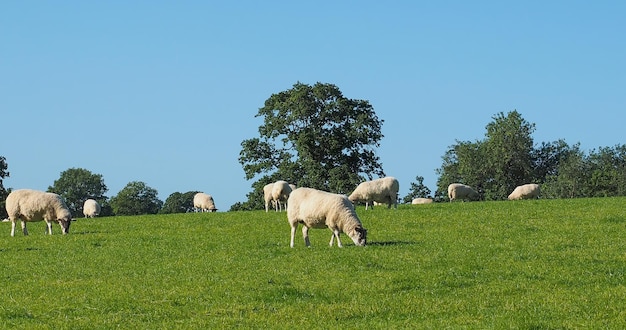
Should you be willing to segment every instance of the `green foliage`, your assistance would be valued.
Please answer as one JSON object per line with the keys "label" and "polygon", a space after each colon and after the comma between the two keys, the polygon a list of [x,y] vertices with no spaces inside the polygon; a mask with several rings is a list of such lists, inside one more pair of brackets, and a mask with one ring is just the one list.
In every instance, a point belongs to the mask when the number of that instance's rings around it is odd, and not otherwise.
{"label": "green foliage", "polygon": [[171,194],[166,200],[164,204],[159,213],[165,214],[180,213],[184,213],[192,211],[194,206],[193,203],[193,199],[196,193],[199,193],[199,191],[190,191],[185,193],[175,192]]}
{"label": "green foliage", "polygon": [[535,147],[531,136],[535,126],[525,121],[516,110],[505,115],[501,113],[494,117],[494,121],[488,124],[485,140],[473,142],[463,141],[451,146],[443,157],[443,165],[436,171],[439,175],[435,196],[439,200],[447,199],[447,187],[450,183],[459,182],[467,184],[477,189],[485,200],[504,200],[516,186],[528,183],[537,183],[542,185],[542,198],[566,198],[622,196],[626,195],[626,146],[618,145],[613,148],[603,147],[585,154],[578,143],[570,147],[564,140],[547,143],[543,142]]}
{"label": "green foliage", "polygon": [[[350,193],[362,180],[362,175],[371,179],[374,175],[385,176],[375,150],[383,136],[381,132],[383,121],[378,118],[368,101],[347,99],[335,85],[318,83],[312,86],[296,82],[292,89],[272,95],[259,110],[256,116],[264,118],[264,124],[258,128],[261,137],[243,140],[239,159],[248,180],[261,174],[265,174],[260,180],[267,182],[274,178],[278,178],[300,186],[305,186],[338,193]],[[255,193],[248,195],[250,206],[257,205],[260,184],[254,184]]]}
{"label": "green foliage", "polygon": [[543,188],[544,196],[548,198],[606,197],[613,196],[626,196],[626,146],[620,144],[613,147],[602,147],[597,150],[592,150],[587,154],[581,151],[576,144],[564,157],[553,174],[547,176],[546,183]]}
{"label": "green foliage", "polygon": [[157,197],[158,193],[157,190],[147,186],[144,182],[134,181],[129,183],[115,196],[111,199],[110,203],[115,215],[132,215],[153,214],[157,214],[164,203]]}
{"label": "green foliage", "polygon": [[[74,217],[82,216],[82,210],[84,201],[90,198],[94,199],[102,206],[107,204],[107,197],[103,195],[109,190],[104,183],[102,175],[93,173],[85,169],[79,168],[71,168],[61,173],[59,179],[54,181],[53,185],[48,187],[48,191],[58,194],[63,198]],[[111,215],[107,212],[108,208],[103,208],[100,215]]]}
{"label": "green foliage", "polygon": [[356,208],[368,232],[369,246],[358,248],[343,234],[344,248],[329,247],[330,230],[313,228],[310,232],[312,248],[305,248],[300,234],[293,249],[289,248],[289,229],[285,214],[264,211],[151,215],[76,220],[69,235],[43,235],[44,223],[30,224],[31,236],[9,237],[10,223],[0,223],[0,250],[4,284],[0,294],[0,329],[91,329],[114,328],[141,329],[307,328],[322,329],[501,329],[625,329],[626,294],[624,257],[626,228],[625,197],[563,200],[535,200],[512,202],[442,203],[415,206],[400,205],[398,210]]}
{"label": "green foliage", "polygon": [[431,190],[423,184],[424,177],[420,176],[416,176],[416,182],[411,182],[409,192],[402,200],[403,203],[411,203],[413,199],[418,198],[427,198],[431,195]]}
{"label": "green foliage", "polygon": [[0,155],[0,218],[5,219],[8,215],[5,206],[5,201],[7,197],[11,190],[6,190],[3,184],[3,179],[10,176],[10,174],[8,171],[8,166],[6,162],[6,158]]}
{"label": "green foliage", "polygon": [[513,111],[506,114],[500,113],[493,117],[493,121],[486,126],[486,140],[474,142],[459,142],[450,148],[443,157],[444,163],[439,171],[440,177],[438,181],[438,194],[445,195],[449,184],[456,182],[464,183],[478,189],[485,199],[492,200],[505,199],[517,185],[533,182],[533,140],[531,136],[534,130],[534,125],[525,121],[517,111]]}

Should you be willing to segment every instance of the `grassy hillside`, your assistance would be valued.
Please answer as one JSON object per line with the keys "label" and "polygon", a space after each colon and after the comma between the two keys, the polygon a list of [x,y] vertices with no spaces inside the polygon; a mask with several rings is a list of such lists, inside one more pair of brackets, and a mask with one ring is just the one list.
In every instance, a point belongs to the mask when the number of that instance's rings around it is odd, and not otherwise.
{"label": "grassy hillside", "polygon": [[330,230],[311,230],[312,248],[306,249],[299,230],[294,249],[289,248],[289,229],[285,213],[239,212],[80,219],[72,225],[70,236],[58,235],[60,228],[55,224],[53,236],[44,236],[44,223],[29,223],[30,236],[9,237],[10,223],[0,223],[0,262],[3,286],[0,292],[0,327],[14,329],[175,328],[312,328],[316,329],[399,328],[626,328],[626,219],[626,198],[450,203],[413,206],[404,205],[397,209],[356,210],[368,231],[368,247],[358,248],[343,234],[344,248],[329,248]]}

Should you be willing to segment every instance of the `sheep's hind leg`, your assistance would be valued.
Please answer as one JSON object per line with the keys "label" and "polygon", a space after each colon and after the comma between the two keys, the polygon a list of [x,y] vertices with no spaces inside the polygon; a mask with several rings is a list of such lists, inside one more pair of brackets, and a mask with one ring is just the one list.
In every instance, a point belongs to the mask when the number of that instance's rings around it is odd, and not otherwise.
{"label": "sheep's hind leg", "polygon": [[294,247],[295,233],[297,229],[297,223],[294,227],[294,225],[292,225],[291,230],[291,236],[290,247],[292,248]]}
{"label": "sheep's hind leg", "polygon": [[26,221],[22,220],[21,223],[21,225],[22,231],[25,236],[28,235],[28,231],[26,227]]}
{"label": "sheep's hind leg", "polygon": [[306,246],[309,247],[310,247],[310,242],[309,238],[308,233],[309,228],[305,225],[304,224],[302,231],[303,236],[305,243]]}

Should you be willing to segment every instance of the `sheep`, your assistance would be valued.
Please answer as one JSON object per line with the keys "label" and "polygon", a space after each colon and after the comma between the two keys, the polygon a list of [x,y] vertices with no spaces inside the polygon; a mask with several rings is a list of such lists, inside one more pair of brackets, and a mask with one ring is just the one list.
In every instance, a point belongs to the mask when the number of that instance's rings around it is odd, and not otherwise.
{"label": "sheep", "polygon": [[69,229],[72,221],[71,213],[66,204],[59,195],[52,193],[29,189],[19,189],[11,192],[6,199],[6,208],[9,218],[12,223],[11,236],[14,236],[15,232],[16,221],[20,219],[23,234],[28,236],[28,231],[26,227],[26,222],[35,222],[44,220],[47,225],[46,233],[52,235],[52,221],[58,222],[61,227],[63,235],[69,233]]}
{"label": "sheep", "polygon": [[269,210],[269,206],[270,202],[273,202],[272,196],[272,192],[274,183],[268,183],[270,184],[266,184],[263,189],[264,193],[264,197],[265,207],[266,212],[270,211]]}
{"label": "sheep", "polygon": [[84,201],[83,209],[83,213],[85,218],[89,217],[92,218],[99,215],[101,208],[97,201],[93,199],[88,199]]}
{"label": "sheep", "polygon": [[367,231],[363,226],[355,211],[353,204],[345,195],[331,193],[310,188],[301,187],[293,191],[288,198],[287,209],[288,220],[291,227],[291,236],[290,247],[294,248],[295,233],[299,223],[303,224],[302,232],[306,247],[310,247],[310,242],[307,231],[311,228],[328,228],[333,232],[329,244],[332,247],[336,237],[338,247],[342,247],[339,236],[341,232],[349,236],[357,246],[365,246]]}
{"label": "sheep", "polygon": [[205,193],[199,192],[201,193],[196,193],[193,200],[194,208],[196,212],[215,212],[218,210],[215,206],[214,201],[212,196]]}
{"label": "sheep", "polygon": [[517,186],[514,190],[508,197],[509,200],[514,200],[527,199],[538,198],[540,191],[540,186],[537,184],[524,184],[526,185]]}
{"label": "sheep", "polygon": [[281,204],[285,209],[285,205],[292,190],[292,189],[286,181],[280,180],[274,183],[272,187],[272,199],[275,204],[275,211],[281,211]]}
{"label": "sheep", "polygon": [[415,205],[422,204],[428,204],[433,203],[433,199],[431,198],[414,198],[411,203],[411,204]]}
{"label": "sheep", "polygon": [[[387,203],[389,208],[391,208],[392,203],[397,210],[397,202],[399,187],[399,181],[393,177],[387,177],[360,183],[348,198],[352,202],[365,202],[367,211],[370,202]],[[374,206],[372,203],[372,210]]]}
{"label": "sheep", "polygon": [[466,200],[464,199],[477,200],[479,197],[478,192],[471,187],[463,184],[457,183],[453,183],[448,186],[448,195],[450,202],[456,199]]}

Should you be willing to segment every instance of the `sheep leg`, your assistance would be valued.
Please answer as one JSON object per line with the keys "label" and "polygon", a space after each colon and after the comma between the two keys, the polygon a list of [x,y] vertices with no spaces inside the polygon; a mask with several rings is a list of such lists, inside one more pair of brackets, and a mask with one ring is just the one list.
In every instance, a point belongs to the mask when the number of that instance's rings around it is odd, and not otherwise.
{"label": "sheep leg", "polygon": [[26,221],[22,220],[21,223],[21,225],[22,231],[25,236],[28,235],[28,231],[26,227]]}
{"label": "sheep leg", "polygon": [[309,238],[308,233],[309,228],[305,225],[302,230],[304,241],[305,239],[305,243],[306,247],[310,247],[310,242]]}
{"label": "sheep leg", "polygon": [[291,236],[290,247],[292,248],[294,247],[295,233],[297,229],[297,223],[294,225],[292,225],[291,230]]}
{"label": "sheep leg", "polygon": [[329,244],[332,248],[334,241],[335,237],[337,239],[337,243],[338,247],[342,247],[342,243],[340,242],[339,233],[340,235],[339,230],[333,230],[333,235],[332,233],[331,239]]}
{"label": "sheep leg", "polygon": [[15,220],[10,221],[12,222],[11,231],[11,235],[13,238],[15,231],[15,224],[16,226]]}
{"label": "sheep leg", "polygon": [[52,235],[52,224],[51,222],[46,220],[45,222],[46,222],[47,227],[46,234]]}

